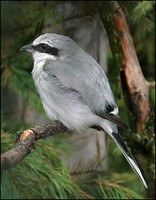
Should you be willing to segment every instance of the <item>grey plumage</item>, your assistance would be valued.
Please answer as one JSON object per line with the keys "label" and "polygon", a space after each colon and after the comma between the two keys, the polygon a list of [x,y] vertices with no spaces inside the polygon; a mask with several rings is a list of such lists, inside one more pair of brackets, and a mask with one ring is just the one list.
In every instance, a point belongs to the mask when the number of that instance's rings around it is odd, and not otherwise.
{"label": "grey plumage", "polygon": [[129,152],[117,130],[117,125],[127,129],[127,125],[118,117],[118,108],[116,104],[107,78],[104,72],[97,62],[88,54],[83,50],[72,40],[68,37],[56,34],[44,34],[39,37],[30,45],[22,47],[21,50],[25,50],[30,52],[33,54],[34,64],[32,75],[37,89],[42,101],[44,109],[48,117],[52,120],[58,120],[60,121],[71,130],[76,130],[80,132],[84,129],[96,125],[102,127],[102,129],[110,135],[116,143],[131,166],[141,179],[146,187],[148,187],[135,160]]}

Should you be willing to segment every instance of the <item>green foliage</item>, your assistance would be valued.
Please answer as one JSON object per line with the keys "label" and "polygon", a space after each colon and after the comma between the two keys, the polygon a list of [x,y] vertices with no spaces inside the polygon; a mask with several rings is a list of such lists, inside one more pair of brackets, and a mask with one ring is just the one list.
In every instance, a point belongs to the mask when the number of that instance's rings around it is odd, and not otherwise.
{"label": "green foliage", "polygon": [[7,86],[14,91],[24,99],[27,104],[32,106],[41,114],[43,114],[44,113],[42,105],[39,97],[37,94],[32,77],[30,73],[25,70],[14,67],[8,68],[10,67],[6,68],[5,69],[2,75],[2,84],[4,87]]}
{"label": "green foliage", "polygon": [[[83,175],[78,178],[74,180],[69,174],[67,170],[59,159],[58,154],[60,154],[60,148],[58,151],[53,140],[51,139],[46,140],[41,140],[36,143],[36,148],[22,161],[15,166],[10,169],[3,172],[2,175],[1,199],[89,199],[93,198],[100,199],[113,199],[111,198],[120,199],[137,199],[141,198],[137,193],[130,189],[124,188],[120,183],[120,175],[115,179],[119,181],[116,181],[108,177],[102,177],[97,179],[93,172],[94,176],[87,176]],[[15,141],[14,136],[7,132],[1,134],[2,140],[2,151],[5,151],[9,148],[14,145]],[[124,179],[122,176],[122,182]]]}
{"label": "green foliage", "polygon": [[[133,10],[133,11],[129,17],[130,25],[134,27],[132,28],[135,28],[134,33],[134,39],[137,43],[137,48],[138,46],[139,45],[139,49],[140,51],[142,46],[140,46],[139,43],[140,41],[144,39],[153,38],[154,36],[155,26],[154,15],[155,5],[155,1],[145,1],[138,3],[136,7]],[[153,46],[152,44],[151,46]]]}
{"label": "green foliage", "polygon": [[93,196],[97,199],[141,199],[141,196],[140,196],[131,190],[127,188],[120,186],[116,184],[112,184],[108,182],[99,182],[99,184],[95,182],[90,184],[89,183],[82,186],[82,187],[85,191],[90,192],[92,196]]}
{"label": "green foliage", "polygon": [[155,62],[155,55],[154,57],[155,51],[155,47],[154,43],[155,37],[155,1],[143,1],[139,3],[138,3],[136,7],[133,10],[127,17],[128,17],[129,25],[134,42],[138,56],[141,67],[145,76],[147,80],[152,81],[154,81],[155,67],[154,68]]}
{"label": "green foliage", "polygon": [[[2,199],[45,199],[49,198],[54,199],[74,199],[72,198],[78,199],[83,197],[78,193],[78,187],[72,181],[67,171],[58,157],[56,151],[53,147],[51,140],[45,140],[43,141],[37,142],[35,150],[20,163],[14,167],[6,171],[2,175]],[[3,142],[4,146],[11,143],[7,140],[12,139],[11,134],[3,134]]]}

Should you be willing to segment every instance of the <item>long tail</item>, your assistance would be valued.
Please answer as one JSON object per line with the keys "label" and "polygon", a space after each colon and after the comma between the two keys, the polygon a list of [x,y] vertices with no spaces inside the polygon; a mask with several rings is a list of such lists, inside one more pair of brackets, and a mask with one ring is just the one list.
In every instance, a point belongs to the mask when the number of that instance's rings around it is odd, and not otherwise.
{"label": "long tail", "polygon": [[132,155],[128,150],[124,142],[119,133],[116,133],[112,132],[112,137],[120,149],[123,154],[127,160],[131,167],[138,176],[142,181],[145,187],[148,188],[148,187],[144,178],[140,169],[139,168],[138,164],[137,163]]}
{"label": "long tail", "polygon": [[113,132],[110,127],[105,124],[105,126],[102,122],[101,126],[113,139],[121,151],[128,162],[129,163],[131,167],[141,180],[146,188],[148,188],[148,187],[144,178],[140,169],[139,168],[138,164],[137,163],[132,155],[128,150],[125,143],[124,142],[122,138],[118,132]]}

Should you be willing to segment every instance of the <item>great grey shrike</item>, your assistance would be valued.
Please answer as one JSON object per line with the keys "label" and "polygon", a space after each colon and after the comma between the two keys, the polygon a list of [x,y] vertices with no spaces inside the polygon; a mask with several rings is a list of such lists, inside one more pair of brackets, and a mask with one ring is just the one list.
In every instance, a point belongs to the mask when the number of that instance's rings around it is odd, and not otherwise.
{"label": "great grey shrike", "polygon": [[128,150],[122,138],[118,132],[117,125],[126,129],[127,125],[118,117],[118,108],[116,104],[107,78],[103,70],[93,57],[92,57],[79,47],[73,40],[66,36],[51,33],[49,34],[44,34],[35,39],[31,45],[23,46],[21,49],[32,53],[34,60],[34,66],[32,71],[32,75],[38,92],[40,96],[44,109],[48,117],[52,120],[58,120],[71,130],[76,130],[80,132],[85,129],[90,127],[97,126],[101,127],[103,130],[111,136],[129,163],[132,168],[142,181],[147,189],[147,185],[137,163],[130,152]]}

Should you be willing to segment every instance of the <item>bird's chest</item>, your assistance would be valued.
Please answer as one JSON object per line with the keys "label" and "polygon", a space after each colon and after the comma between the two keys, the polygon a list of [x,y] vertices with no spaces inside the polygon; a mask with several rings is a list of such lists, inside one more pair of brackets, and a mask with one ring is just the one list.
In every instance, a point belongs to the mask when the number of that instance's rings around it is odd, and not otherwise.
{"label": "bird's chest", "polygon": [[35,83],[35,85],[39,93],[40,93],[40,90],[44,90],[41,92],[45,92],[44,91],[47,87],[47,85],[49,81],[49,77],[47,73],[45,72],[44,67],[45,62],[43,61],[39,62],[38,64],[34,65],[34,67],[32,73],[33,79]]}
{"label": "bird's chest", "polygon": [[44,109],[47,114],[47,115],[50,119],[55,118],[56,118],[57,112],[57,102],[58,97],[56,91],[56,87],[52,77],[44,70],[43,66],[44,66],[42,62],[42,65],[35,66],[32,72],[32,74],[36,88],[40,96],[42,103],[44,107]]}

